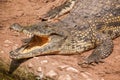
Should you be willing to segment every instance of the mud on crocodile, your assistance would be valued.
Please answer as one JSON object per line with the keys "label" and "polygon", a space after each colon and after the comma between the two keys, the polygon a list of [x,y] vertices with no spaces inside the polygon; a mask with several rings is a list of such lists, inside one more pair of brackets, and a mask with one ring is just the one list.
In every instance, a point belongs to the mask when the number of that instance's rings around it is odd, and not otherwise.
{"label": "mud on crocodile", "polygon": [[[27,39],[26,43],[19,48],[15,50],[10,52],[10,54],[11,58],[16,60],[33,57],[36,56],[51,54],[61,54],[59,55],[68,54],[79,54],[85,51],[95,48],[95,49],[89,57],[88,56],[84,62],[88,64],[93,63],[97,63],[106,58],[112,53],[113,47],[113,43],[112,39],[114,39],[120,36],[120,0],[67,0],[65,3],[49,11],[48,12],[48,13],[44,15],[43,19],[47,20],[40,23],[25,27],[23,27],[17,23],[13,24],[10,28],[14,30],[28,34],[33,36],[29,39]],[[58,18],[60,18],[58,17],[65,13],[67,13],[65,17],[62,19],[60,19],[56,22],[48,21],[51,19]]]}

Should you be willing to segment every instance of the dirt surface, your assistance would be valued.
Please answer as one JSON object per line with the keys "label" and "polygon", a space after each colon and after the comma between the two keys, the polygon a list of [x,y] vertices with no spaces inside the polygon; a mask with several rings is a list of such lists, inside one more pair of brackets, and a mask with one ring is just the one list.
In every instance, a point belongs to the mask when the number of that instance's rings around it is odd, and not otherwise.
{"label": "dirt surface", "polygon": [[[55,55],[43,56],[35,57],[24,62],[19,66],[21,67],[25,67],[27,71],[34,73],[36,76],[37,74],[37,78],[41,78],[43,75],[44,74],[55,79],[56,80],[120,80],[120,53],[119,55],[120,49],[120,38],[118,38],[114,40],[114,47],[113,54],[109,57],[103,61],[106,61],[103,63],[98,64],[94,66],[90,66],[86,68],[83,68],[77,64],[83,57],[87,57],[92,51],[93,50],[84,53],[81,55],[69,55],[71,56]],[[9,57],[9,52],[12,50],[16,49],[16,48],[21,46],[22,44],[21,40],[27,37],[26,36],[22,33],[20,33],[13,31],[12,32],[9,28],[11,24],[15,23],[19,23],[22,25],[29,25],[34,24],[40,22],[40,17],[44,14],[49,10],[54,7],[59,5],[65,1],[66,0],[0,0],[0,58],[1,62],[3,59],[4,63],[10,63],[11,59]]]}

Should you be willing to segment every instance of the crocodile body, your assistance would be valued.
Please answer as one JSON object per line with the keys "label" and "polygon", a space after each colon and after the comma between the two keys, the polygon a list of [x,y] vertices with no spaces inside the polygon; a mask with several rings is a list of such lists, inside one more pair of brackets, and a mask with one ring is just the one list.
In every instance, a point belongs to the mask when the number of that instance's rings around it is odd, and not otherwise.
{"label": "crocodile body", "polygon": [[[120,0],[68,0],[63,4],[48,12],[44,17],[47,20],[31,26],[23,27],[18,24],[12,24],[11,28],[17,31],[26,33],[33,36],[31,38],[27,40],[26,44],[15,50],[10,52],[10,55],[12,59],[21,59],[28,58],[41,55],[54,54],[79,54],[85,51],[95,48],[95,49],[90,56],[86,59],[84,63],[88,63],[88,64],[92,63],[96,63],[109,56],[112,52],[113,47],[113,43],[112,39],[114,39],[120,36]],[[64,17],[66,18],[61,19],[57,22],[52,22],[48,20],[53,18],[53,19],[62,15],[63,14],[68,12],[69,10],[69,13]]]}

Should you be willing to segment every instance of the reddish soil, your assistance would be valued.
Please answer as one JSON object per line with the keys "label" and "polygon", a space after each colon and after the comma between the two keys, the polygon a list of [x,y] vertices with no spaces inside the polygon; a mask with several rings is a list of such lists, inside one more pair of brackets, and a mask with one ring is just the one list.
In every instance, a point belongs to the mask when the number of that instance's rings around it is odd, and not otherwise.
{"label": "reddish soil", "polygon": [[[77,64],[83,56],[86,56],[92,52],[92,50],[84,53],[81,55],[69,55],[71,56],[55,55],[43,56],[35,57],[24,62],[19,66],[22,67],[26,67],[27,70],[34,73],[34,74],[39,76],[40,78],[42,75],[42,73],[56,79],[57,80],[120,80],[120,53],[119,55],[120,49],[120,38],[118,38],[114,40],[114,49],[112,55],[104,60],[105,62],[106,63],[101,63],[94,66],[90,66],[86,68],[83,68]],[[15,23],[19,23],[22,25],[29,25],[34,24],[38,22],[40,22],[40,17],[47,12],[47,11],[56,6],[59,5],[65,1],[66,0],[0,0],[0,60],[4,60],[5,63],[10,63],[11,59],[9,57],[9,52],[12,50],[16,49],[16,48],[21,46],[22,42],[20,41],[26,37],[27,36],[22,33],[19,33],[14,31],[10,31],[9,28],[11,24]]]}

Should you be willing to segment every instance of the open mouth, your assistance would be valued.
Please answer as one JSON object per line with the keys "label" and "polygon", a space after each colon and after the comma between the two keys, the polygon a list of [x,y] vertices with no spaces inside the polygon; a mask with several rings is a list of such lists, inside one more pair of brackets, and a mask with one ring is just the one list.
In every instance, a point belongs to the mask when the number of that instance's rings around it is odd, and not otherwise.
{"label": "open mouth", "polygon": [[33,51],[39,49],[44,46],[44,45],[48,43],[49,39],[48,36],[41,36],[33,35],[30,39],[26,41],[26,43],[21,46],[21,47],[16,49],[16,50],[10,52],[10,57],[14,59],[16,59],[18,56],[18,59],[20,55],[24,55],[25,53],[25,55],[29,54]]}
{"label": "open mouth", "polygon": [[39,48],[40,48],[48,42],[49,40],[48,36],[41,36],[33,35],[35,36],[31,37],[29,41],[25,43],[27,44],[23,45],[25,46],[21,53],[23,54],[26,53],[31,52],[31,51],[36,49]]}

